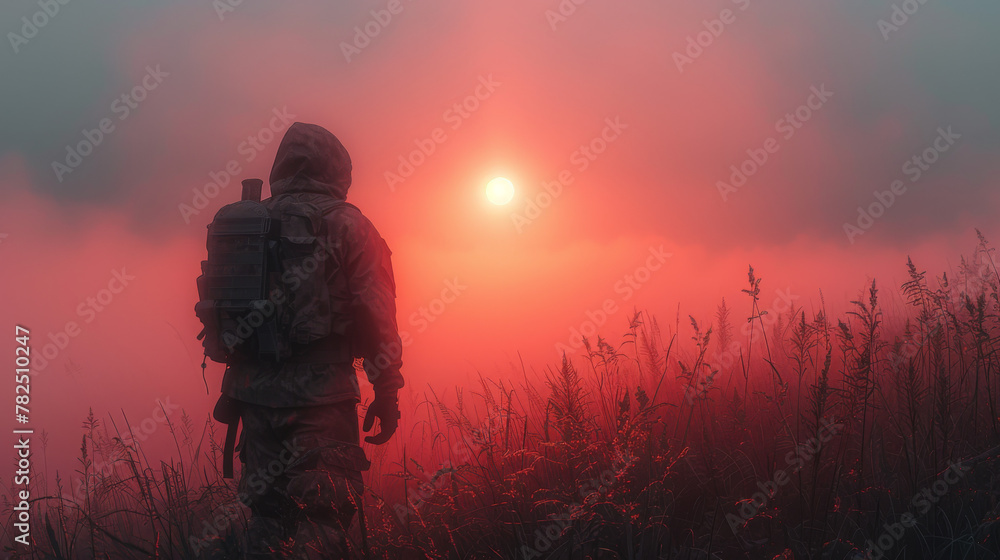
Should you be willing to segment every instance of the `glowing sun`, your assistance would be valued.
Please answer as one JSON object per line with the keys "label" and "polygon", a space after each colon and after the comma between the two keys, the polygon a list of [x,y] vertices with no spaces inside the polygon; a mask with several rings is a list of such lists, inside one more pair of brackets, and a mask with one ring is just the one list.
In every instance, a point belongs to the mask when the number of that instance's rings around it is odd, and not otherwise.
{"label": "glowing sun", "polygon": [[514,195],[514,184],[509,180],[502,177],[498,177],[490,180],[486,187],[486,194],[489,201],[496,205],[506,205],[511,201]]}

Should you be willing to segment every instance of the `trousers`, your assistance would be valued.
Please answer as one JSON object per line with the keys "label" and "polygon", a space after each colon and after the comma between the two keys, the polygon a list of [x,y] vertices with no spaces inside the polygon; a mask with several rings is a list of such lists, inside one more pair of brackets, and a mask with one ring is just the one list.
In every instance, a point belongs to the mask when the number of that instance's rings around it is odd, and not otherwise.
{"label": "trousers", "polygon": [[360,446],[356,399],[337,403],[300,407],[277,408],[241,403],[240,416],[243,427],[238,447],[239,457],[243,465],[238,487],[241,501],[251,509],[247,538],[247,557],[255,560],[296,558],[309,559],[347,558],[351,549],[348,531],[359,508],[363,489],[362,472],[371,466]]}

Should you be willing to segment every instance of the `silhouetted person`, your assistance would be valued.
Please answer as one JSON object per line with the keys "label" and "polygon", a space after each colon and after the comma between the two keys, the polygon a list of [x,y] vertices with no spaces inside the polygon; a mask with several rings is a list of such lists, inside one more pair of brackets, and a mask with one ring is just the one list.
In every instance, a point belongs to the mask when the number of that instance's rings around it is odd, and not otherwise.
{"label": "silhouetted person", "polygon": [[[361,472],[370,466],[360,445],[357,411],[360,395],[354,358],[363,358],[364,369],[376,392],[365,418],[364,431],[371,429],[375,418],[380,419],[380,432],[366,442],[384,444],[396,430],[399,414],[396,394],[404,383],[400,371],[401,344],[395,317],[395,288],[389,248],[370,221],[354,206],[344,203],[351,181],[352,164],[348,152],[335,136],[318,125],[293,123],[281,141],[270,176],[271,198],[262,202],[268,208],[279,208],[291,200],[312,203],[324,210],[328,250],[303,258],[302,267],[306,272],[318,265],[328,276],[329,310],[317,309],[317,315],[331,317],[331,336],[294,350],[290,358],[275,363],[254,358],[230,362],[223,381],[223,394],[237,401],[243,429],[238,450],[243,466],[239,487],[252,512],[248,535],[249,558],[338,558],[346,555],[345,531],[352,523],[363,488]],[[293,278],[282,283],[291,298],[298,296]]]}

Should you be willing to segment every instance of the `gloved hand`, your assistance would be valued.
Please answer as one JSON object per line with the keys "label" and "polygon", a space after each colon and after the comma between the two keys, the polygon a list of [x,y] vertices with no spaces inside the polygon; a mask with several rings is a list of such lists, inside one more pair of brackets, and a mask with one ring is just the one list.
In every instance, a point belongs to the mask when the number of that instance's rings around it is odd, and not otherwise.
{"label": "gloved hand", "polygon": [[385,444],[396,431],[400,417],[397,395],[396,391],[388,394],[376,394],[374,401],[368,407],[363,423],[363,431],[369,432],[372,428],[376,417],[380,420],[380,432],[374,435],[365,437],[365,442],[377,445]]}

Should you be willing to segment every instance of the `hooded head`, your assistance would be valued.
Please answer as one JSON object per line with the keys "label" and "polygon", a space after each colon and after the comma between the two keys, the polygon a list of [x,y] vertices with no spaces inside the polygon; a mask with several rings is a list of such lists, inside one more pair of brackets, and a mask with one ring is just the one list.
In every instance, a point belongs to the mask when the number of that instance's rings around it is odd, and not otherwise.
{"label": "hooded head", "polygon": [[295,122],[286,132],[278,148],[269,179],[272,196],[290,193],[313,193],[330,195],[343,201],[351,184],[352,163],[348,152],[336,136],[318,125]]}

